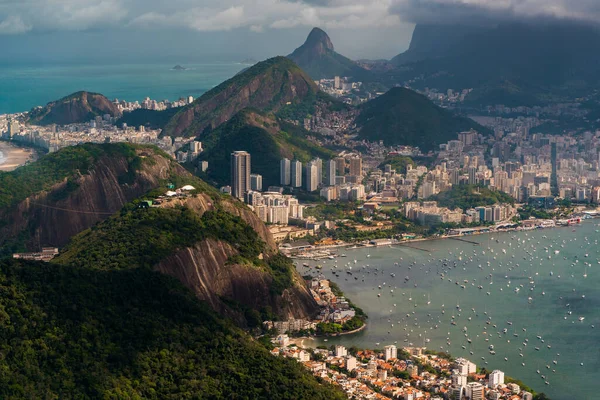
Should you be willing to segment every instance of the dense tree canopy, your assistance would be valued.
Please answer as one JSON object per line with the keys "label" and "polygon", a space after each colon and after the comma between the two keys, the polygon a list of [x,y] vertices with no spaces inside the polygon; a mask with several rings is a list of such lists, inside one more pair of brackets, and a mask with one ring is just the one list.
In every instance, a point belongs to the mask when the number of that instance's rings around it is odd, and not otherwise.
{"label": "dense tree canopy", "polygon": [[40,398],[54,399],[95,398],[164,399],[260,399],[343,399],[344,395],[327,385],[321,385],[296,361],[271,356],[265,348],[231,325],[217,316],[174,279],[143,268],[105,271],[40,263],[10,261],[0,262],[0,371],[0,399]]}

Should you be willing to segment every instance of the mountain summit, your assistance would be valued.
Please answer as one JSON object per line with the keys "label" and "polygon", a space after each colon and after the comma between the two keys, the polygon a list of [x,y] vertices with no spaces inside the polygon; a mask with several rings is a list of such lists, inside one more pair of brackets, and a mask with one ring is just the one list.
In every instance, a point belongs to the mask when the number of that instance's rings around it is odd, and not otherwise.
{"label": "mountain summit", "polygon": [[326,54],[329,51],[334,51],[334,47],[332,42],[330,38],[325,31],[319,28],[315,27],[309,34],[303,46],[305,46],[311,49],[320,55]]}
{"label": "mountain summit", "polygon": [[163,131],[163,135],[178,136],[199,136],[206,130],[214,129],[226,122],[243,109],[249,107],[263,111],[276,113],[285,108],[292,108],[317,97],[318,88],[312,79],[294,63],[285,57],[275,57],[259,63],[247,69],[204,94],[193,103],[184,107],[170,119]]}
{"label": "mountain summit", "polygon": [[333,44],[327,33],[319,28],[313,28],[303,45],[298,48],[291,54],[288,57],[296,63],[314,79],[332,78],[335,76],[352,76],[356,78],[363,76],[368,72],[353,61],[335,52]]}

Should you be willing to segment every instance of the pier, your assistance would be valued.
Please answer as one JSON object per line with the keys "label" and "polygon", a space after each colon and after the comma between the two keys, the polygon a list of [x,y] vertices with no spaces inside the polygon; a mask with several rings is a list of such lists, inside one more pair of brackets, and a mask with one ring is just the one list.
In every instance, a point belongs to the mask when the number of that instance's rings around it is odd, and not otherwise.
{"label": "pier", "polygon": [[431,250],[420,248],[411,244],[407,243],[397,243],[398,246],[403,246],[408,247],[413,249],[422,251],[426,252],[431,253]]}
{"label": "pier", "polygon": [[472,241],[457,237],[449,237],[447,238],[451,239],[468,243],[475,245],[480,245],[480,243],[473,241]]}

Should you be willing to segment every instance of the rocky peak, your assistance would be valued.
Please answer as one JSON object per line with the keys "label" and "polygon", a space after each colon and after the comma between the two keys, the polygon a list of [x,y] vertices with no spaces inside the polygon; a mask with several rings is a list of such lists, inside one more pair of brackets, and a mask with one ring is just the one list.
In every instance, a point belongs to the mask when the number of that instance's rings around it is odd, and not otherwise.
{"label": "rocky peak", "polygon": [[320,55],[320,54],[324,54],[329,51],[334,52],[334,47],[331,40],[325,31],[319,28],[314,27],[308,36],[303,46],[308,50],[309,49]]}

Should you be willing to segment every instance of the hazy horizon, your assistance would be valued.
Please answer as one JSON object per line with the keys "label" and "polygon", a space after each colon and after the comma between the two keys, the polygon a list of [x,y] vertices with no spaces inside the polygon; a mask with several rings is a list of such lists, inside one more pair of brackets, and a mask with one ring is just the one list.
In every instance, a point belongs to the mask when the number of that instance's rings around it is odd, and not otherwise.
{"label": "hazy horizon", "polygon": [[205,0],[200,4],[191,0],[172,0],[168,3],[152,0],[64,0],[57,3],[44,0],[4,0],[0,5],[0,46],[2,50],[2,65],[32,64],[160,62],[177,63],[209,61],[240,61],[245,58],[264,59],[277,55],[286,55],[302,44],[313,26],[321,27],[329,34],[338,52],[352,59],[390,59],[408,49],[415,23],[451,24],[492,24],[498,21],[560,19],[594,22],[600,21],[600,4],[592,0],[565,1],[561,0],[506,0],[500,3],[490,0],[480,0],[474,4],[471,0]]}

